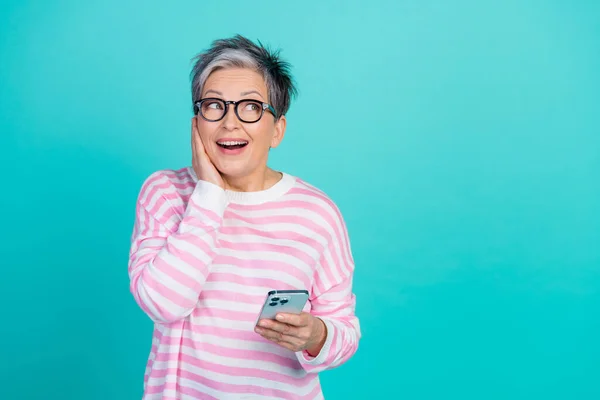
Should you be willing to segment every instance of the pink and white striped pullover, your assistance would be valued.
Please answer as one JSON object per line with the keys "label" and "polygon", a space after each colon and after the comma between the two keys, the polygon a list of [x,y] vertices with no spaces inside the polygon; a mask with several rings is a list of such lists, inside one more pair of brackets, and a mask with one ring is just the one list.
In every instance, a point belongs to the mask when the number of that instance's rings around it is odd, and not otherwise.
{"label": "pink and white striped pullover", "polygon": [[[299,179],[287,174],[271,188],[257,192],[232,192],[198,179],[190,166],[179,170],[164,170],[153,173],[144,183],[138,197],[129,263],[130,288],[137,303],[154,322],[152,344],[144,377],[144,399],[323,399],[318,372],[341,365],[356,352],[360,335],[359,321],[355,315],[355,297],[352,291],[354,264],[344,220],[335,204],[322,192]],[[327,327],[327,338],[320,354],[313,358],[305,352],[292,352],[263,338],[254,331],[255,323],[267,292],[276,289],[306,289],[311,294],[305,310],[322,319]]]}

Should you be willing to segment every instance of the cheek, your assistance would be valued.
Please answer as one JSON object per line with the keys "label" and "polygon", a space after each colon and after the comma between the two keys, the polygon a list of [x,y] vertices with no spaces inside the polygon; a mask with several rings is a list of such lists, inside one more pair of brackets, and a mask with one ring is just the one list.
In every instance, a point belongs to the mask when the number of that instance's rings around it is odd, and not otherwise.
{"label": "cheek", "polygon": [[215,134],[215,130],[213,126],[206,121],[202,120],[198,125],[198,129],[199,135],[203,142],[204,143],[208,143],[212,140],[211,139]]}
{"label": "cheek", "polygon": [[249,136],[251,137],[254,143],[257,147],[264,148],[266,151],[270,147],[273,135],[272,129],[264,128],[260,129],[260,127],[256,127],[258,128],[250,131],[248,131]]}

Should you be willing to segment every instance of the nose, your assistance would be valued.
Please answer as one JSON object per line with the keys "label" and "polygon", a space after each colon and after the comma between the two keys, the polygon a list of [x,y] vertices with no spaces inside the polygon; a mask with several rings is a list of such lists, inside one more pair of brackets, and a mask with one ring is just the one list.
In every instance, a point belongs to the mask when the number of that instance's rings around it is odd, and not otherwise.
{"label": "nose", "polygon": [[235,114],[235,107],[233,104],[229,104],[225,106],[228,107],[227,111],[223,119],[223,124],[226,130],[233,130],[239,127],[240,126],[240,122],[236,115]]}

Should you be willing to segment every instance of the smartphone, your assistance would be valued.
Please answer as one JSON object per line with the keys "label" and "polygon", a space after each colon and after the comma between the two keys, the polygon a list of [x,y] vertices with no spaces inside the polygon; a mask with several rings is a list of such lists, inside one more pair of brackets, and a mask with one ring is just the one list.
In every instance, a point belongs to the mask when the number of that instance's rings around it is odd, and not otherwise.
{"label": "smartphone", "polygon": [[262,319],[275,319],[275,316],[279,313],[290,313],[297,314],[301,313],[308,299],[309,295],[308,290],[273,290],[268,292],[264,303],[256,323]]}

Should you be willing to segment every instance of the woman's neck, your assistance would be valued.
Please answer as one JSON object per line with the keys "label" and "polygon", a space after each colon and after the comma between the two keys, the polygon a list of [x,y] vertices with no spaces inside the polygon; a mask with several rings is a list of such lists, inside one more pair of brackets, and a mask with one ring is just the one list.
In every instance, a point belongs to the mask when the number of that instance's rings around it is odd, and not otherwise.
{"label": "woman's neck", "polygon": [[271,187],[281,179],[282,174],[267,167],[261,171],[260,170],[248,176],[241,177],[221,176],[225,184],[225,189],[227,190],[239,192],[255,192],[265,190]]}

